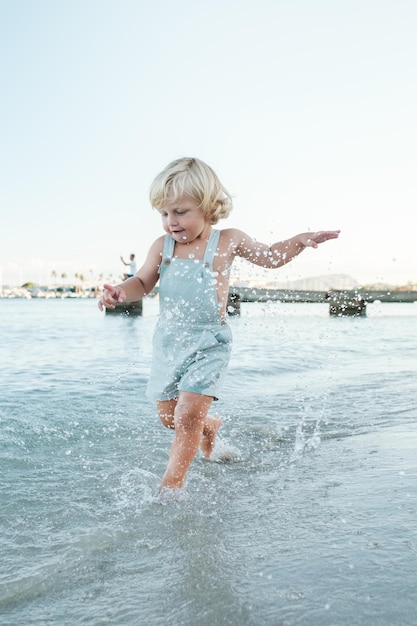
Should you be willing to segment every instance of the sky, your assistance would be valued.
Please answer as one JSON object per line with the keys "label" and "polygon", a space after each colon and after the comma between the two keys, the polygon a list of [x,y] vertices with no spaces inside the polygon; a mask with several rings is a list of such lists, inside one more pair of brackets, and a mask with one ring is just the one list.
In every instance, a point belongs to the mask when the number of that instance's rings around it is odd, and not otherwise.
{"label": "sky", "polygon": [[148,191],[153,178],[173,159],[184,156],[199,157],[211,165],[234,198],[234,211],[219,227],[237,227],[259,240],[272,243],[307,230],[341,229],[340,238],[306,251],[278,273],[281,281],[330,274],[347,274],[362,284],[381,282],[404,284],[417,281],[417,252],[415,224],[417,197],[417,3],[413,0],[215,0],[0,0],[0,283],[17,285],[29,281],[49,283],[53,274],[118,281],[125,268],[119,258],[134,253],[140,266],[153,240],[163,233],[159,215],[149,206]]}

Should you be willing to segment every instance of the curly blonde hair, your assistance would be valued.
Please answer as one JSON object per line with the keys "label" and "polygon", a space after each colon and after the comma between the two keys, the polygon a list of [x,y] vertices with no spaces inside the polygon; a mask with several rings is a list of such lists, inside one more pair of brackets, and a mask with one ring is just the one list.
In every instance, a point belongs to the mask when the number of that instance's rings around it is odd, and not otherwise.
{"label": "curly blonde hair", "polygon": [[213,213],[210,220],[213,225],[220,220],[228,217],[232,209],[232,197],[224,187],[211,167],[204,162],[196,158],[180,158],[168,164],[165,168],[153,181],[150,188],[150,201],[153,208],[160,210],[165,206],[168,201],[175,201],[186,195],[190,196],[202,209],[205,215]]}

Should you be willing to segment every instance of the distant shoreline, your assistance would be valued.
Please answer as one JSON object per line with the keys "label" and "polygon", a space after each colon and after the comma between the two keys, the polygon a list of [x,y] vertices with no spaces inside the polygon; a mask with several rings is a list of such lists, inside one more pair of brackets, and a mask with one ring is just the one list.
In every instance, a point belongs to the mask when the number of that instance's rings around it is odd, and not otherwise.
{"label": "distant shoreline", "polygon": [[[308,290],[292,289],[275,289],[259,287],[246,287],[231,285],[228,295],[241,302],[277,302],[300,303],[328,303],[330,299],[342,298],[370,303],[377,301],[382,302],[412,303],[417,301],[417,290],[393,289],[365,289],[361,288],[351,289]],[[32,290],[20,288],[4,288],[0,293],[0,299],[95,299],[101,295],[101,291],[96,288],[86,289],[68,289],[64,291],[47,288]],[[158,289],[145,298],[151,298],[158,295]]]}

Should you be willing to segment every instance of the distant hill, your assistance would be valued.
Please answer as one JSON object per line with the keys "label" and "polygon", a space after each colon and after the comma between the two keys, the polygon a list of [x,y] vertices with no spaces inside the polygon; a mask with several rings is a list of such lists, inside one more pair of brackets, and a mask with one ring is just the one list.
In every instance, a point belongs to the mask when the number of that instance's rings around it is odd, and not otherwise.
{"label": "distant hill", "polygon": [[348,275],[342,274],[333,274],[329,275],[323,275],[282,282],[276,281],[267,281],[263,286],[268,288],[279,289],[288,289],[308,291],[327,291],[331,289],[354,289],[360,287],[360,285],[357,280]]}

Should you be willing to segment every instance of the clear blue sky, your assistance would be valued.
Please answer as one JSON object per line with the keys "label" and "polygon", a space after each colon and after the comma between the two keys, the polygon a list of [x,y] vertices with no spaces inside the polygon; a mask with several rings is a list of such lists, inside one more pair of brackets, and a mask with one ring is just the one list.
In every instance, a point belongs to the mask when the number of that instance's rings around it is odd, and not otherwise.
{"label": "clear blue sky", "polygon": [[272,242],[309,229],[342,228],[342,238],[306,252],[279,274],[281,279],[345,272],[361,282],[382,281],[401,283],[417,280],[417,249],[414,223],[417,195],[417,36],[417,2],[413,0],[212,0],[202,3],[189,0],[0,0],[1,178],[0,270],[4,282],[49,281],[52,271],[118,278],[123,270],[119,257],[134,252],[141,263],[151,242],[162,232],[159,217],[149,206],[148,191],[151,180],[169,161],[180,156],[198,156],[212,165],[236,199],[233,215],[219,226],[236,226],[263,241]]}

